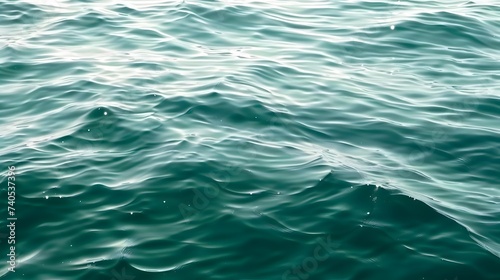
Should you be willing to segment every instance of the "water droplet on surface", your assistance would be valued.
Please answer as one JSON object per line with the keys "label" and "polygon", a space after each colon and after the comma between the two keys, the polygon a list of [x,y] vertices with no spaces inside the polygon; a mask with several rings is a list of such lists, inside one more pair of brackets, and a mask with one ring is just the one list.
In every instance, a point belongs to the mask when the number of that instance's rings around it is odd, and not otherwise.
{"label": "water droplet on surface", "polygon": [[392,30],[396,29],[395,28],[394,24],[393,26],[392,24],[390,28],[392,29],[390,30]]}
{"label": "water droplet on surface", "polygon": [[107,115],[107,112],[104,112],[104,115]]}

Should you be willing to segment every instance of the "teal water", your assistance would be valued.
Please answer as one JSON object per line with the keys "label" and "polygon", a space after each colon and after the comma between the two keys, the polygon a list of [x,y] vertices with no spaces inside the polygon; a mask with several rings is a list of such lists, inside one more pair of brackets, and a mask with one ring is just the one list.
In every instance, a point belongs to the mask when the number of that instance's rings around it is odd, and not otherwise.
{"label": "teal water", "polygon": [[[390,1],[262,1],[244,0],[202,1],[133,1],[0,0],[0,156],[1,178],[0,243],[2,279],[52,280],[65,279],[114,280],[173,279],[270,280],[339,279],[422,279],[431,280],[500,279],[500,3],[494,0]],[[9,177],[15,177],[15,272],[9,272],[10,241],[8,203]]]}

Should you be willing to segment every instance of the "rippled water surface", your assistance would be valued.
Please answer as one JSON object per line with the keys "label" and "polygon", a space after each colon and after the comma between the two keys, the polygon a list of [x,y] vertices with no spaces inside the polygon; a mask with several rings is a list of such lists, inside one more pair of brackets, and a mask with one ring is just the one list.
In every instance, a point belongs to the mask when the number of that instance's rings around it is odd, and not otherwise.
{"label": "rippled water surface", "polygon": [[[212,1],[134,0],[130,1],[0,0],[0,112],[1,222],[0,239],[2,279],[52,280],[65,279],[113,280],[174,279],[275,280],[336,279],[426,279],[431,280],[500,279],[500,2],[495,0],[387,1],[280,1],[226,0]],[[7,218],[15,216],[15,272],[9,272],[10,235]],[[8,213],[8,206],[9,177],[15,177],[15,215]]]}

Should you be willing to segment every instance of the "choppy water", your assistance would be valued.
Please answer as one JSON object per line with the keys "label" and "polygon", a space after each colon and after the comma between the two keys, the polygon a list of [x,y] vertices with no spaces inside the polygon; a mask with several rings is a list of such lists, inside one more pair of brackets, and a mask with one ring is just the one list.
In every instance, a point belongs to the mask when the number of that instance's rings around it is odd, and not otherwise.
{"label": "choppy water", "polygon": [[[117,280],[167,279],[493,279],[500,279],[500,14],[499,1],[436,1],[259,1],[245,0],[203,1],[0,1],[0,92],[1,225],[2,279],[94,279]],[[16,272],[8,272],[8,166],[16,167]]]}

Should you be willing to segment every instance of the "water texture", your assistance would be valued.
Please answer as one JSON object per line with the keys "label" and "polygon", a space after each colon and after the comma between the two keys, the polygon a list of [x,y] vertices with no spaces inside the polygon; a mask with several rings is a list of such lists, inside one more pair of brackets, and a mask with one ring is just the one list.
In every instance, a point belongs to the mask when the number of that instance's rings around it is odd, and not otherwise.
{"label": "water texture", "polygon": [[[52,280],[67,279],[112,280],[175,279],[254,280],[354,279],[499,280],[500,274],[500,4],[497,0],[385,1],[280,1],[226,0],[220,1],[134,0],[128,1],[0,0],[0,158],[1,176],[0,242],[2,279]],[[8,187],[9,167],[15,168],[16,272],[9,271]]]}

